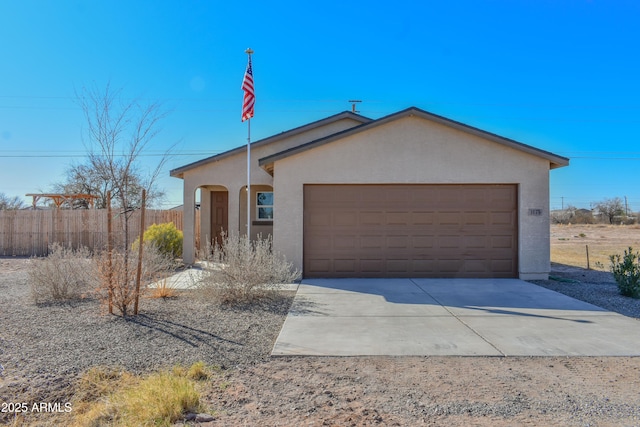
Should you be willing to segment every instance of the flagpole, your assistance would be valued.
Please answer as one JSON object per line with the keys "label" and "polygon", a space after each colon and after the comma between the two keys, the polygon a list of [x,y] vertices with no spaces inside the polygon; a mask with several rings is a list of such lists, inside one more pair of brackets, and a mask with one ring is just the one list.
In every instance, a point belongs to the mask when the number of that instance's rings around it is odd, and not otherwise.
{"label": "flagpole", "polygon": [[247,122],[248,127],[247,148],[247,237],[249,241],[251,240],[250,236],[251,222],[251,183],[251,164],[250,160],[251,156],[250,152],[251,134],[251,128],[250,124],[252,119],[248,119]]}
{"label": "flagpole", "polygon": [[[251,242],[251,205],[252,207],[251,198],[251,160],[250,162],[251,156],[250,150],[251,138],[251,120],[250,116],[247,120],[247,128],[248,132],[247,141],[247,240]],[[251,56],[254,51],[250,48],[246,48],[245,52],[248,56],[248,61],[250,65],[251,62]]]}

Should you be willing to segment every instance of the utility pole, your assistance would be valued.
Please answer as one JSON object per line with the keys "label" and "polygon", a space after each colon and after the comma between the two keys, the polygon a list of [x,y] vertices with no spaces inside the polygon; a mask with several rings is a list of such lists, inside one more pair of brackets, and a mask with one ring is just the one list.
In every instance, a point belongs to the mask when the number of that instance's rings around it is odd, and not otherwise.
{"label": "utility pole", "polygon": [[624,196],[625,200],[625,216],[628,217],[628,205],[627,196]]}
{"label": "utility pole", "polygon": [[562,204],[562,210],[564,210],[564,196],[561,196]]}
{"label": "utility pole", "polygon": [[347,102],[352,103],[352,112],[354,113],[358,113],[361,111],[357,111],[356,108],[356,104],[362,102],[362,100],[350,100]]}

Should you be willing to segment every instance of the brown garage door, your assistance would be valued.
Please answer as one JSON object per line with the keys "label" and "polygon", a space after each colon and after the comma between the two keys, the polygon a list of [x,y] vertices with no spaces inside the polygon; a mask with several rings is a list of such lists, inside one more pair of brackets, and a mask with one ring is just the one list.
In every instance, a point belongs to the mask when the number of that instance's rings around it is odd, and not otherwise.
{"label": "brown garage door", "polygon": [[498,185],[304,185],[304,277],[517,277],[517,186],[512,184]]}

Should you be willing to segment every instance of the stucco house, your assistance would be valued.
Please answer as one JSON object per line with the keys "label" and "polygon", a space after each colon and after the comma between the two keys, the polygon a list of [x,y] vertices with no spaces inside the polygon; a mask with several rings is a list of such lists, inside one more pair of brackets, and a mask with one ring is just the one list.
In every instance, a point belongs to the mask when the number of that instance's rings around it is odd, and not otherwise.
{"label": "stucco house", "polygon": [[[251,235],[272,234],[274,249],[282,253],[307,277],[518,277],[524,279],[547,279],[550,269],[549,190],[549,170],[569,165],[569,159],[412,107],[375,120],[350,112],[345,112],[251,143]],[[170,175],[184,180],[184,261],[191,264],[195,258],[195,207],[195,192],[200,188],[200,241],[214,238],[222,230],[246,235],[246,145],[172,170]]]}

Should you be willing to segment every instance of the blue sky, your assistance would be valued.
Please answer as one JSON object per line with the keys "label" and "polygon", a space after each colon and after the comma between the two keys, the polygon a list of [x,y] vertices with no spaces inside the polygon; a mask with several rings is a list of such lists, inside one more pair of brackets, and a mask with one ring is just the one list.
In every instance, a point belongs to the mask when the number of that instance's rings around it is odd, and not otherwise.
{"label": "blue sky", "polygon": [[142,165],[151,169],[158,160],[155,155],[177,142],[176,156],[171,159],[160,183],[168,195],[164,208],[182,203],[182,181],[168,176],[170,169],[246,143],[246,124],[240,121],[242,94],[240,87],[246,63],[245,48],[252,47],[257,102],[251,131],[253,141],[351,108],[348,99],[360,99],[359,112],[374,119],[413,106],[570,158],[571,166],[551,171],[551,206],[589,207],[589,203],[610,197],[627,197],[631,209],[640,210],[640,2],[629,0],[497,0],[386,2],[377,1],[265,2],[127,0],[93,1],[0,0],[0,191],[10,196],[50,190],[52,183],[62,181],[68,164],[81,161],[86,150],[82,137],[85,121],[73,95],[85,85],[122,87],[124,97],[161,102],[170,112]]}

